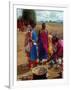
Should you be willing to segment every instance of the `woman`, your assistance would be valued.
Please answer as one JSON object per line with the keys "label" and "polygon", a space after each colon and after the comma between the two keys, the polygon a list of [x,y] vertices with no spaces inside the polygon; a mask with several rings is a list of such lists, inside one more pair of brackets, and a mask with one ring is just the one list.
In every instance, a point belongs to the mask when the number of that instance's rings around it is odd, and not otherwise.
{"label": "woman", "polygon": [[25,49],[27,56],[29,64],[30,69],[31,68],[35,66],[37,62],[36,63],[37,59],[37,42],[36,44],[37,40],[37,34],[35,30],[36,23],[35,25],[35,23],[32,19],[27,26],[27,32],[26,36],[25,43],[26,48]]}
{"label": "woman", "polygon": [[40,63],[45,62],[47,61],[48,53],[48,32],[47,32],[45,23],[43,23],[42,26],[42,28],[40,32],[39,31],[38,40],[38,52],[39,62],[42,62]]}
{"label": "woman", "polygon": [[55,36],[53,37],[53,41],[54,51],[53,56],[55,60],[56,63],[59,57],[60,59],[60,57],[63,58],[63,40],[60,39]]}
{"label": "woman", "polygon": [[50,58],[53,54],[53,49],[52,38],[53,38],[51,34],[50,32],[48,35],[48,53]]}
{"label": "woman", "polygon": [[25,43],[24,44],[26,56],[29,66],[30,66],[30,62],[29,64],[30,60],[30,51],[32,46],[32,42],[31,31],[31,25],[29,24],[24,25],[26,26],[25,39]]}
{"label": "woman", "polygon": [[35,27],[36,25],[34,21],[31,21],[30,26],[31,24],[31,36],[32,46],[31,47],[29,57],[30,55],[30,66],[31,68],[35,66],[37,62],[37,34],[35,30],[36,30]]}

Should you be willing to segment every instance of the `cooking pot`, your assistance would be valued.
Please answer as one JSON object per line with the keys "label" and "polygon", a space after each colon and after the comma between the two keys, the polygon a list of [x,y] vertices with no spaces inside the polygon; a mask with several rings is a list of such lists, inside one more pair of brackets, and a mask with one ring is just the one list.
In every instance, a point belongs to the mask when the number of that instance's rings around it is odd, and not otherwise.
{"label": "cooking pot", "polygon": [[45,67],[41,66],[38,66],[32,69],[33,77],[34,80],[43,79],[47,79],[46,74],[47,76],[47,69]]}

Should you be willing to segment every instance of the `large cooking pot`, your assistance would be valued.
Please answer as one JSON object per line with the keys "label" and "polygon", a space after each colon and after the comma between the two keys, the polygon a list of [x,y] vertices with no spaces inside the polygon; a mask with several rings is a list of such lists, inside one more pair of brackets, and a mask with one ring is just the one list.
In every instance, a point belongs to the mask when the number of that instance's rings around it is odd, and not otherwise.
{"label": "large cooking pot", "polygon": [[42,79],[46,79],[47,78],[46,74],[47,76],[47,69],[45,67],[41,66],[38,66],[32,69],[33,77],[34,80]]}

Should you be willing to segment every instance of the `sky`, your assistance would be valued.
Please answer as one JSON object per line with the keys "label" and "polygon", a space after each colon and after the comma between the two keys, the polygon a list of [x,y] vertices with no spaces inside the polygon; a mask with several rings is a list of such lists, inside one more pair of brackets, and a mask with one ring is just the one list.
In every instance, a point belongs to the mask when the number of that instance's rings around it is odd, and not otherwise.
{"label": "sky", "polygon": [[[54,21],[63,21],[63,11],[59,11],[49,10],[35,10],[37,22],[38,20],[39,22],[41,21],[45,22],[43,21],[51,21],[49,20]],[[17,9],[17,18],[21,17],[22,15],[22,9]]]}

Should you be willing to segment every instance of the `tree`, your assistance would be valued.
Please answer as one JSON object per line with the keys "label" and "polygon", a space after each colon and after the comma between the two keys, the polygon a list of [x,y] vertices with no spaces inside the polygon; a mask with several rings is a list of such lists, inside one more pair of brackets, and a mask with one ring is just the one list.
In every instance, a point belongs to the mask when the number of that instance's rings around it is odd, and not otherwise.
{"label": "tree", "polygon": [[36,22],[36,14],[34,10],[24,9],[22,13],[22,17],[24,21],[29,22],[30,20],[34,20],[32,21]]}

